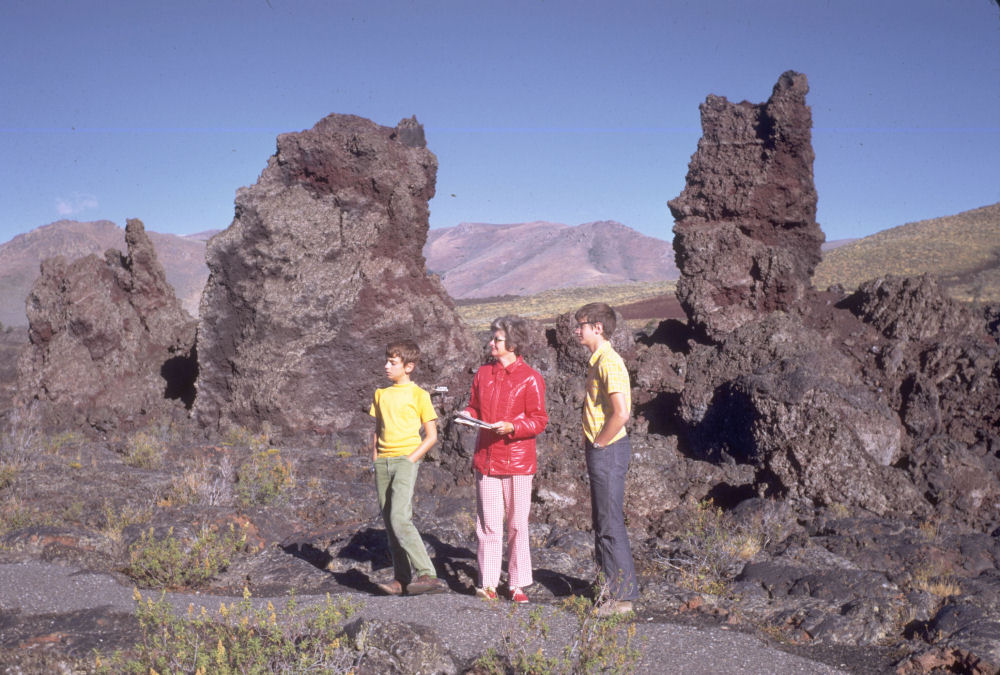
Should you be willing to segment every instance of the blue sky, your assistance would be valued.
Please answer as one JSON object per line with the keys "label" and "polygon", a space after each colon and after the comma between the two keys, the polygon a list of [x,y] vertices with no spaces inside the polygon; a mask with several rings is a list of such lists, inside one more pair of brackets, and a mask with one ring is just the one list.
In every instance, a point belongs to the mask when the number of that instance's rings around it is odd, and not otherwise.
{"label": "blue sky", "polygon": [[737,101],[765,102],[781,72],[792,68],[809,76],[820,222],[829,240],[863,236],[901,224],[1000,202],[1000,9],[993,0],[522,0],[316,1],[266,0],[4,0],[0,15],[0,241],[61,218],[81,220],[141,218],[151,230],[183,234],[230,225],[236,189],[255,183],[282,132],[305,130],[329,113],[354,113],[388,126],[416,114],[439,161],[437,195],[431,202],[431,227],[446,227],[466,221],[500,223],[547,220],[571,225],[611,218],[652,236],[670,240],[673,222],[665,203],[680,193],[700,132],[698,106],[710,92]]}

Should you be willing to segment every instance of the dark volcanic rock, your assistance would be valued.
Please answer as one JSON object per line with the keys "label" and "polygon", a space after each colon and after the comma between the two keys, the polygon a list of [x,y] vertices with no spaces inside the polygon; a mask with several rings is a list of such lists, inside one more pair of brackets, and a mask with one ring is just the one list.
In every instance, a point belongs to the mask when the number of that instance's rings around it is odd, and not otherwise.
{"label": "dark volcanic rock", "polygon": [[899,484],[904,474],[891,466],[901,454],[903,430],[895,413],[861,382],[856,365],[833,348],[822,334],[802,326],[796,317],[778,313],[740,327],[716,345],[695,345],[687,360],[687,379],[681,397],[680,413],[687,426],[685,437],[693,453],[716,460],[725,457],[757,465],[760,488],[820,504],[850,504],[883,513],[892,506],[911,506],[921,498],[907,485],[886,492],[885,483]]}
{"label": "dark volcanic rock", "polygon": [[911,341],[942,337],[952,334],[966,332],[977,323],[969,310],[942,292],[933,277],[926,275],[920,277],[881,277],[862,284],[848,303],[860,318],[873,326],[887,338],[904,341]]}
{"label": "dark volcanic rock", "polygon": [[703,135],[691,160],[685,190],[668,204],[676,220],[674,242],[677,264],[681,271],[676,294],[692,324],[710,336],[723,334],[764,313],[794,307],[809,288],[811,275],[820,259],[823,235],[815,219],[817,198],[812,174],[811,113],[804,100],[809,87],[804,75],[789,71],[781,75],[767,103],[755,105],[747,102],[732,104],[722,97],[709,95],[701,107]]}
{"label": "dark volcanic rock", "polygon": [[109,248],[103,260],[93,255],[70,262],[60,257],[46,260],[27,300],[30,346],[19,362],[18,399],[22,405],[38,407],[44,426],[64,429],[86,425],[103,431],[140,426],[161,417],[179,414],[193,402],[195,322],[181,307],[139,219],[129,219],[126,228],[127,256]]}
{"label": "dark volcanic rock", "polygon": [[234,223],[210,241],[207,252],[210,275],[200,310],[199,357],[200,373],[195,413],[200,422],[211,427],[238,425],[256,429],[268,424],[278,431],[327,433],[348,428],[366,414],[373,388],[385,385],[382,367],[386,342],[403,337],[417,340],[423,355],[414,378],[424,386],[447,385],[455,389],[476,351],[439,281],[426,273],[422,250],[428,231],[428,200],[434,195],[437,160],[424,146],[422,128],[414,119],[404,120],[394,129],[351,115],[330,115],[305,132],[279,135],[277,151],[255,185],[238,191]]}

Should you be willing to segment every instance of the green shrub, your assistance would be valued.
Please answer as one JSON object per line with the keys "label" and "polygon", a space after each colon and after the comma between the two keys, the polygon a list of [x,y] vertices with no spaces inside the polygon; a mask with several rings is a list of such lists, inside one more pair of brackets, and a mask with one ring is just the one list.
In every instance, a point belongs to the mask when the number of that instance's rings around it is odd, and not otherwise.
{"label": "green shrub", "polygon": [[140,431],[132,435],[126,442],[124,462],[129,466],[138,468],[153,469],[159,467],[162,463],[166,448],[164,442],[157,436],[149,432]]}
{"label": "green shrub", "polygon": [[16,466],[0,462],[0,490],[13,485],[19,472],[19,468]]}
{"label": "green shrub", "polygon": [[239,425],[228,427],[225,431],[221,445],[237,448],[246,448],[255,453],[267,449],[270,442],[267,429],[259,433],[255,433],[245,427]]}
{"label": "green shrub", "polygon": [[324,603],[300,608],[293,595],[280,611],[270,603],[265,607],[254,608],[249,591],[245,590],[242,601],[220,606],[217,617],[210,616],[204,606],[198,613],[190,606],[186,616],[178,616],[163,594],[157,602],[135,591],[136,613],[143,637],[142,641],[129,650],[115,652],[110,658],[95,653],[95,670],[99,673],[210,673],[227,675],[233,673],[351,673],[358,656],[343,635],[343,624],[357,609],[347,601],[333,602],[328,594]]}
{"label": "green shrub", "polygon": [[221,535],[214,529],[203,527],[194,541],[188,544],[174,537],[172,527],[163,539],[155,539],[152,527],[143,534],[139,541],[132,544],[129,550],[129,561],[124,572],[142,586],[158,588],[170,588],[201,585],[228,568],[234,556],[247,550],[246,534],[237,532],[231,523],[229,529]]}
{"label": "green shrub", "polygon": [[120,543],[124,529],[130,525],[149,521],[152,516],[152,505],[138,506],[127,503],[117,512],[109,500],[105,500],[102,509],[104,520],[102,531],[112,542]]}
{"label": "green shrub", "polygon": [[15,496],[11,496],[0,503],[0,535],[4,535],[10,532],[29,527],[53,525],[57,523],[52,516],[26,506]]}
{"label": "green shrub", "polygon": [[728,582],[739,573],[745,564],[756,556],[770,540],[769,523],[744,523],[738,522],[710,501],[706,500],[695,505],[690,511],[685,527],[674,541],[675,550],[672,556],[660,556],[657,561],[674,573],[678,573],[680,585],[694,591],[711,595],[722,595],[728,591]]}
{"label": "green shrub", "polygon": [[80,433],[72,431],[66,431],[45,438],[45,446],[47,451],[54,454],[61,454],[64,450],[73,449],[86,441],[85,437]]}
{"label": "green shrub", "polygon": [[239,469],[237,475],[236,493],[239,504],[244,508],[267,505],[273,503],[295,485],[291,462],[283,459],[278,449],[274,448],[254,453]]}

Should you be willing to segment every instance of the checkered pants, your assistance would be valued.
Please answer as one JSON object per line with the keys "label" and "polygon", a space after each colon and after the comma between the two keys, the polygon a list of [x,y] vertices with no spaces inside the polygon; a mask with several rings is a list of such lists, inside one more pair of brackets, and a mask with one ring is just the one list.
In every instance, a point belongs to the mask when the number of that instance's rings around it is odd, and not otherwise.
{"label": "checkered pants", "polygon": [[497,587],[499,582],[503,555],[503,528],[506,523],[507,537],[509,587],[514,588],[523,588],[533,583],[529,543],[529,528],[528,523],[531,501],[532,475],[499,476],[486,476],[476,471],[477,515],[476,531],[478,539],[478,560],[481,587]]}

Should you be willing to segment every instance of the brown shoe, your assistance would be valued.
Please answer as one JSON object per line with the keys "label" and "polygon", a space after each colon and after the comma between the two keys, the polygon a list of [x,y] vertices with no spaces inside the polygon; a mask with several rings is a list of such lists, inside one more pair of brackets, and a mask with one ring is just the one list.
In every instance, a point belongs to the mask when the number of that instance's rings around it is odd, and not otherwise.
{"label": "brown shoe", "polygon": [[376,586],[382,594],[393,596],[398,596],[403,594],[403,585],[397,580],[393,580],[389,582],[376,583]]}
{"label": "brown shoe", "polygon": [[407,595],[431,594],[442,593],[449,590],[444,581],[436,577],[426,575],[422,575],[407,585],[406,590]]}

